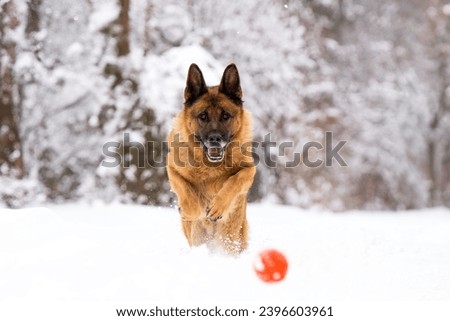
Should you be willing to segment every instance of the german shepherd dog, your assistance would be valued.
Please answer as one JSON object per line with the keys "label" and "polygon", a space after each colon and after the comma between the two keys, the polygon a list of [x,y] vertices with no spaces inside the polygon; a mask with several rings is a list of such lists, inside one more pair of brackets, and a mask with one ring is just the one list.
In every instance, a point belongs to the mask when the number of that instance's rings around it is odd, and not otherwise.
{"label": "german shepherd dog", "polygon": [[183,108],[174,120],[173,127],[168,137],[169,149],[167,160],[167,170],[171,188],[177,195],[183,230],[190,246],[197,246],[205,243],[212,249],[220,248],[231,254],[237,254],[246,249],[248,244],[248,223],[246,217],[247,194],[253,182],[255,171],[251,148],[252,131],[250,114],[243,106],[239,74],[236,66],[232,64],[225,69],[219,86],[207,87],[200,69],[195,63],[189,67],[184,95],[185,100]]}

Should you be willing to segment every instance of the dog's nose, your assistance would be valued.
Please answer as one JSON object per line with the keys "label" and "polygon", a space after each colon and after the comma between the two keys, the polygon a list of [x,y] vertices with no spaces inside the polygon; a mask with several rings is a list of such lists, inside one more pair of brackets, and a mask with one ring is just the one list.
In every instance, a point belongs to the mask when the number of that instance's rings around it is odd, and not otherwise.
{"label": "dog's nose", "polygon": [[213,132],[208,135],[207,139],[209,143],[219,143],[219,145],[222,141],[222,135],[219,133]]}

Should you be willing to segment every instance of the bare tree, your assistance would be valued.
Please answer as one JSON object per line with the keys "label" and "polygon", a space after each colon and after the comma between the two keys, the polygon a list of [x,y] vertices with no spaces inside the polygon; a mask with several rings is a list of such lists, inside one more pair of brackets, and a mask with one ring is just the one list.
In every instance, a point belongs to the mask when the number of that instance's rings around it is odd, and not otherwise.
{"label": "bare tree", "polygon": [[[440,10],[436,10],[430,17],[430,25],[433,36],[430,45],[431,53],[436,62],[436,74],[439,85],[438,89],[437,106],[432,116],[430,124],[430,134],[428,138],[428,171],[431,183],[430,190],[430,198],[431,206],[437,206],[442,204],[444,195],[450,184],[448,181],[449,177],[448,169],[450,166],[446,163],[449,158],[449,154],[448,147],[450,143],[448,139],[448,121],[450,117],[450,103],[448,95],[448,88],[450,88],[450,79],[449,75],[450,69],[449,63],[450,57],[450,43],[447,36],[450,32],[450,23],[448,17]],[[434,5],[438,8],[444,8],[444,1],[437,1]]]}
{"label": "bare tree", "polygon": [[0,11],[0,58],[0,89],[0,175],[11,175],[21,179],[24,174],[24,167],[18,128],[19,108],[17,101],[15,101],[15,91],[17,87],[14,80],[13,68],[16,58],[16,44],[9,36],[10,31],[16,29],[18,25],[18,20],[15,8],[14,1],[10,1],[3,4]]}
{"label": "bare tree", "polygon": [[149,21],[150,21],[153,14],[153,3],[150,1],[148,1],[145,8],[144,35],[144,55],[146,56],[150,51],[152,45],[151,34],[151,29]]}
{"label": "bare tree", "polygon": [[40,22],[40,18],[39,9],[42,3],[42,0],[31,0],[27,2],[28,8],[28,14],[26,26],[25,31],[28,34],[39,31]]}
{"label": "bare tree", "polygon": [[117,53],[119,57],[128,55],[130,51],[129,36],[130,29],[129,24],[129,18],[130,0],[120,0],[120,11],[117,23],[120,27],[117,35]]}

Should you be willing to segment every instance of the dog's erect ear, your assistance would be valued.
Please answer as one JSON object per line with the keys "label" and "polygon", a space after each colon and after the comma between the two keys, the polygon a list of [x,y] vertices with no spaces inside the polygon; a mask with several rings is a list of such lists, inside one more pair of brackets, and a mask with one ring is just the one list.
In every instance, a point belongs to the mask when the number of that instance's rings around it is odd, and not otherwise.
{"label": "dog's erect ear", "polygon": [[199,67],[195,64],[191,64],[188,73],[185,91],[184,90],[185,105],[189,105],[191,104],[208,90],[206,85],[201,71]]}
{"label": "dog's erect ear", "polygon": [[219,92],[223,93],[233,100],[236,104],[242,104],[242,91],[240,85],[240,81],[239,74],[237,68],[235,64],[231,64],[227,66],[222,77],[221,82],[219,86]]}

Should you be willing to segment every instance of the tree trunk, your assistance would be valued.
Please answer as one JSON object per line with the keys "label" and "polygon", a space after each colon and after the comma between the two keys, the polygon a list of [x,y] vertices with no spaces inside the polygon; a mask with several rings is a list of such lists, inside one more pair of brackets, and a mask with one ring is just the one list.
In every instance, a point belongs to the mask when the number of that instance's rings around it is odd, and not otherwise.
{"label": "tree trunk", "polygon": [[438,71],[441,85],[438,102],[438,108],[430,125],[431,134],[431,138],[428,145],[429,159],[429,174],[431,182],[430,195],[431,206],[437,206],[442,205],[442,192],[446,184],[441,180],[444,174],[443,169],[443,163],[445,156],[445,152],[443,148],[446,144],[441,121],[446,115],[448,113],[449,105],[447,101],[447,95],[446,91],[450,86],[447,76],[448,67],[446,62],[447,56],[443,54],[440,57],[440,61]]}
{"label": "tree trunk", "polygon": [[428,157],[429,155],[428,165],[429,175],[431,183],[430,190],[430,206],[437,206],[443,205],[443,196],[449,187],[450,183],[445,180],[448,174],[445,169],[446,149],[448,145],[448,132],[446,129],[445,119],[449,117],[450,111],[450,104],[447,91],[450,86],[450,79],[448,74],[449,68],[448,62],[450,58],[450,45],[448,39],[448,34],[450,31],[450,24],[445,16],[438,16],[434,22],[434,44],[433,48],[436,52],[437,70],[437,74],[439,82],[439,96],[437,101],[438,105],[430,124],[430,136],[428,144]]}
{"label": "tree trunk", "polygon": [[128,55],[130,51],[129,38],[129,30],[130,32],[129,23],[129,14],[130,0],[120,0],[120,5],[121,7],[117,23],[120,27],[120,30],[117,36],[117,52],[119,57]]}
{"label": "tree trunk", "polygon": [[149,2],[146,5],[145,11],[144,32],[144,56],[146,56],[150,51],[152,45],[150,21],[153,14],[153,5],[151,1],[147,1]]}
{"label": "tree trunk", "polygon": [[29,0],[28,5],[28,14],[26,27],[24,31],[28,34],[39,31],[40,23],[40,17],[39,10],[42,3],[42,0]]}
{"label": "tree trunk", "polygon": [[10,175],[18,178],[22,178],[24,174],[24,168],[19,133],[17,124],[18,107],[15,101],[15,92],[17,89],[14,79],[13,68],[16,57],[16,50],[14,41],[9,38],[9,32],[17,27],[18,23],[13,0],[2,4],[0,12],[0,58],[0,89],[0,175]]}

